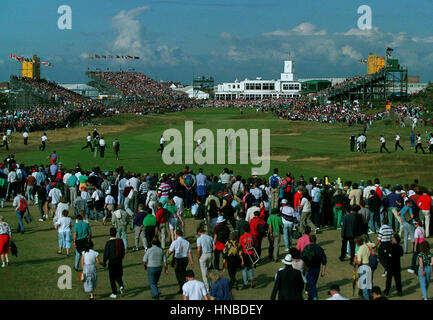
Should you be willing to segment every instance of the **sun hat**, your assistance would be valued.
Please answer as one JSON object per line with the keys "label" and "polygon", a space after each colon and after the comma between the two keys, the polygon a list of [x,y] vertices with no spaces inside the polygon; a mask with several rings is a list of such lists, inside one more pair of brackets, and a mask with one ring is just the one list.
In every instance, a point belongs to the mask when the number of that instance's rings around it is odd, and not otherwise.
{"label": "sun hat", "polygon": [[219,224],[225,222],[225,218],[223,216],[219,216],[217,220],[217,224]]}
{"label": "sun hat", "polygon": [[293,263],[292,256],[289,254],[287,254],[284,259],[281,260],[282,263],[286,265],[292,265]]}

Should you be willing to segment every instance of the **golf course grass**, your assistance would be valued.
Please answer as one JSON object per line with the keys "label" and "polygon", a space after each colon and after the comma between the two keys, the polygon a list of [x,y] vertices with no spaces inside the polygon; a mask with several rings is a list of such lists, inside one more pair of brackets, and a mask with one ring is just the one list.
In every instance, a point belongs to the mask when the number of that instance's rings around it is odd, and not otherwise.
{"label": "golf course grass", "polygon": [[[66,168],[73,168],[78,162],[86,171],[98,165],[105,170],[123,166],[126,171],[147,172],[178,172],[184,169],[185,164],[165,165],[156,150],[159,146],[159,138],[165,129],[174,128],[184,132],[185,121],[194,120],[194,129],[207,128],[216,134],[216,129],[270,129],[271,157],[270,171],[276,166],[282,172],[291,171],[297,179],[301,173],[305,178],[328,175],[333,180],[338,179],[357,181],[379,177],[382,184],[410,183],[417,177],[421,184],[430,187],[433,181],[432,163],[433,155],[415,154],[409,145],[410,128],[402,128],[380,122],[375,123],[367,132],[367,155],[349,151],[349,139],[351,134],[357,134],[362,131],[362,126],[349,127],[345,124],[328,124],[279,120],[271,114],[248,110],[241,116],[238,109],[197,109],[184,112],[160,115],[118,115],[110,119],[93,119],[98,125],[48,131],[47,149],[43,152],[39,151],[41,132],[30,133],[29,145],[24,146],[20,134],[13,134],[9,153],[1,149],[2,158],[13,152],[18,163],[28,165],[49,163],[46,158],[55,149]],[[74,254],[69,257],[57,254],[57,231],[53,227],[52,221],[38,222],[39,213],[36,206],[30,204],[30,210],[36,221],[25,225],[25,234],[12,234],[18,249],[18,258],[10,256],[10,265],[0,269],[0,299],[88,299],[73,268]],[[341,243],[340,232],[333,229],[319,231],[318,242],[325,250],[328,257],[327,274],[318,281],[319,299],[326,299],[330,283],[340,284],[342,295],[352,299],[362,299],[352,295],[352,269],[347,260],[341,263],[338,259]],[[150,299],[150,290],[146,273],[141,263],[144,250],[134,252],[128,251],[124,261],[124,279],[127,294],[120,299]],[[263,259],[254,271],[257,288],[234,291],[235,299],[269,299],[273,285],[273,277],[282,264],[267,259],[268,239],[263,239]],[[418,278],[405,270],[410,266],[411,250],[402,259],[402,269],[403,297],[397,297],[394,282],[390,298],[420,300],[421,296]],[[107,142],[106,158],[95,158],[89,149],[81,151],[87,132],[92,132],[95,126]],[[197,172],[199,167],[203,168],[205,174],[218,174],[225,166],[245,177],[251,175],[251,166],[237,163],[230,165],[219,164],[189,165]],[[176,293],[178,289],[174,271],[171,267],[168,276],[161,274],[160,287],[163,294],[161,300],[182,299]],[[103,226],[101,222],[90,221],[96,250],[101,254],[108,237],[109,226]],[[98,280],[95,299],[108,299],[111,292],[107,271],[98,265]],[[195,244],[195,220],[190,218],[186,220],[186,237],[192,244],[195,266],[196,279],[201,279]],[[58,269],[62,264],[72,268],[72,290],[60,290],[56,284],[60,276]],[[16,212],[9,201],[0,212],[15,232],[17,225]],[[387,138],[390,154],[379,154],[379,137],[381,133]],[[384,268],[380,265],[374,275],[374,283],[384,289],[386,279],[380,276]],[[120,160],[116,161],[110,147],[114,138],[118,138],[120,143]],[[393,152],[394,136],[398,130],[405,151]],[[128,241],[131,247],[134,241],[133,231],[128,232]],[[280,259],[285,253],[281,245]],[[425,129],[421,127],[420,132],[424,135]],[[377,236],[371,235],[374,241]],[[242,277],[239,271],[238,280]]]}

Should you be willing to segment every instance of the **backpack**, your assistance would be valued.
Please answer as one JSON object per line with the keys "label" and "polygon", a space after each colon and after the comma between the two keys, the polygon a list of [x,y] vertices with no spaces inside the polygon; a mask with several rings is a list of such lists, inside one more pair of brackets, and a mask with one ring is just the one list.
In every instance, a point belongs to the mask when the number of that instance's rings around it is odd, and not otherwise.
{"label": "backpack", "polygon": [[273,175],[270,180],[270,187],[273,188],[278,188],[279,184],[279,180],[277,176]]}
{"label": "backpack", "polygon": [[230,228],[226,226],[223,226],[219,227],[217,235],[217,242],[223,243],[224,244],[229,240],[230,232]]}
{"label": "backpack", "polygon": [[304,262],[306,266],[310,268],[317,258],[316,253],[307,246],[303,251],[302,254],[302,259]]}
{"label": "backpack", "polygon": [[266,224],[260,224],[258,229],[259,235],[259,236],[263,237],[266,236],[267,231]]}
{"label": "backpack", "polygon": [[380,199],[382,199],[383,194],[379,186],[377,186],[375,190],[375,192]]}
{"label": "backpack", "polygon": [[184,178],[184,182],[185,186],[189,187],[190,186],[192,185],[192,179],[191,175],[187,174]]}
{"label": "backpack", "polygon": [[25,213],[27,209],[27,203],[24,197],[20,198],[20,200],[18,210],[21,213]]}
{"label": "backpack", "polygon": [[372,271],[376,270],[376,269],[378,265],[378,259],[376,255],[374,255],[374,254],[369,246],[367,245],[368,248],[370,252],[370,255],[368,259],[369,260],[368,264],[370,267]]}
{"label": "backpack", "polygon": [[284,191],[288,193],[291,191],[291,179],[289,178],[287,178],[283,180],[282,185]]}

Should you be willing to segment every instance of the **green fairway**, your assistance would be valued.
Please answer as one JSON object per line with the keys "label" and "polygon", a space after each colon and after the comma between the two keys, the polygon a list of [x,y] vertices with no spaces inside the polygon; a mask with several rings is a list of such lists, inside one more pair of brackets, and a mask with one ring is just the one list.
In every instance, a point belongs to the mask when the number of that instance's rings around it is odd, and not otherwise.
{"label": "green fairway", "polygon": [[[248,110],[241,116],[238,109],[195,109],[184,112],[159,115],[118,115],[112,118],[95,119],[94,122],[103,124],[95,127],[104,135],[107,145],[105,158],[95,158],[89,149],[81,151],[87,133],[92,131],[94,127],[78,127],[48,132],[47,148],[44,152],[38,151],[42,132],[30,133],[29,146],[24,146],[20,134],[15,134],[9,152],[14,153],[18,162],[26,165],[46,164],[46,157],[55,149],[65,167],[72,168],[79,162],[81,167],[89,170],[98,164],[103,169],[114,169],[121,165],[127,170],[143,172],[177,172],[184,169],[184,164],[165,165],[162,161],[161,154],[155,150],[159,147],[159,139],[164,130],[171,128],[180,129],[185,140],[184,130],[186,120],[193,120],[194,131],[203,128],[208,128],[216,135],[217,129],[259,129],[259,142],[261,129],[270,129],[271,157],[270,169],[277,167],[282,172],[291,171],[297,177],[302,174],[307,177],[328,175],[334,180],[340,177],[344,180],[358,181],[378,177],[385,183],[411,183],[414,178],[419,178],[421,184],[429,185],[433,183],[432,155],[416,153],[410,147],[409,140],[410,128],[400,128],[391,123],[385,125],[384,121],[376,122],[367,132],[367,155],[349,151],[349,139],[351,134],[359,134],[362,130],[362,126],[349,127],[345,124],[326,124],[322,123],[279,120],[270,113]],[[239,164],[239,159],[235,165],[214,164],[190,165],[196,171],[200,166],[208,173],[218,174],[224,167],[229,166],[236,174],[251,175],[251,165]],[[120,160],[116,161],[111,149],[112,140],[116,137],[120,140]],[[379,154],[379,134],[384,134],[390,154]],[[400,135],[404,151],[394,152],[394,139],[396,130]],[[418,129],[424,137],[425,128]],[[1,149],[2,154],[6,155],[5,149]],[[239,140],[236,145],[239,151]]]}
{"label": "green fairway", "polygon": [[[9,153],[14,153],[17,161],[26,165],[47,164],[46,157],[55,149],[59,155],[60,159],[67,168],[72,168],[78,163],[86,170],[98,165],[103,169],[114,169],[121,165],[127,170],[143,172],[177,172],[183,170],[184,165],[164,165],[157,150],[160,136],[165,129],[176,128],[183,133],[186,120],[194,120],[194,129],[209,128],[215,133],[217,129],[271,129],[271,170],[277,166],[281,172],[290,171],[298,178],[302,173],[306,178],[328,174],[333,179],[340,178],[354,181],[379,177],[383,183],[410,183],[418,177],[421,185],[431,186],[433,179],[431,169],[432,155],[414,154],[409,145],[409,128],[397,128],[405,151],[393,153],[393,141],[396,128],[391,125],[387,126],[382,122],[376,123],[367,131],[368,141],[368,154],[350,153],[349,148],[349,138],[352,133],[357,134],[363,130],[361,126],[348,128],[345,124],[328,124],[277,120],[273,115],[249,110],[241,116],[238,109],[201,109],[171,114],[146,116],[132,115],[117,116],[111,119],[96,119],[98,131],[103,134],[107,142],[106,158],[94,158],[90,150],[79,150],[84,146],[87,133],[93,131],[93,126],[73,128],[47,132],[49,138],[45,152],[38,151],[41,132],[31,133],[28,147],[24,146],[20,134],[14,134]],[[74,262],[73,249],[71,257],[57,254],[57,232],[50,221],[40,222],[36,221],[29,225],[25,224],[26,233],[13,235],[19,251],[18,258],[10,257],[10,266],[0,269],[0,299],[88,299],[73,267]],[[352,268],[349,264],[338,260],[341,243],[339,231],[331,229],[319,232],[318,242],[325,250],[328,257],[327,275],[318,281],[319,299],[326,299],[330,283],[339,283],[343,295],[350,298],[362,299],[352,295]],[[141,264],[144,251],[128,252],[124,261],[124,280],[127,293],[122,299],[150,299],[150,291],[146,273]],[[234,291],[235,299],[269,299],[273,285],[273,277],[282,264],[271,261],[267,258],[268,239],[263,240],[263,260],[254,271],[258,288]],[[421,294],[417,276],[407,273],[411,258],[411,250],[402,259],[403,298],[397,297],[395,287],[391,290],[391,299],[420,299]],[[169,270],[169,276],[161,275],[160,286],[163,293],[162,299],[180,299],[173,268]],[[192,169],[204,168],[204,174],[217,174],[226,166],[245,177],[251,174],[251,165],[191,165]],[[101,255],[108,236],[109,227],[92,221],[91,225],[96,249]],[[110,289],[107,271],[98,265],[98,283],[95,295],[96,299],[109,299]],[[57,287],[58,269],[62,265],[71,266],[73,283],[71,290],[61,290]],[[194,256],[196,279],[201,279],[195,244],[195,219],[186,219],[187,238],[192,244]],[[16,214],[9,201],[0,212],[15,231],[17,226]],[[391,154],[379,154],[379,134],[386,136]],[[115,136],[120,140],[120,160],[116,161],[110,147]],[[383,269],[380,265],[374,275],[374,283],[384,288],[386,279],[381,276]],[[30,209],[35,219],[39,217],[37,206],[30,205]],[[133,233],[129,230],[128,239],[130,246],[134,243]],[[285,257],[281,241],[280,258]],[[240,281],[242,276],[239,271],[237,276]],[[7,153],[2,149],[2,157]]]}

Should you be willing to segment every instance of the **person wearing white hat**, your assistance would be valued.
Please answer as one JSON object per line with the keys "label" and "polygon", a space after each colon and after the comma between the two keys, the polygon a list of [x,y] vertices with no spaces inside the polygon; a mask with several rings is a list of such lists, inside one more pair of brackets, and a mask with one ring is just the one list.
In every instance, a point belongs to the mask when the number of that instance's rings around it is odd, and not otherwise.
{"label": "person wearing white hat", "polygon": [[230,228],[227,226],[225,218],[223,216],[219,216],[217,219],[217,226],[215,227],[214,234],[213,242],[214,258],[214,262],[213,266],[216,270],[220,270],[219,265],[220,256],[222,253],[224,249],[226,243],[229,239],[230,235]]}
{"label": "person wearing white hat", "polygon": [[274,301],[278,292],[278,300],[303,300],[302,291],[303,293],[304,284],[300,270],[295,270],[292,265],[293,263],[292,255],[288,254],[280,261],[285,265],[284,269],[278,271],[276,277],[273,290],[270,299]]}

